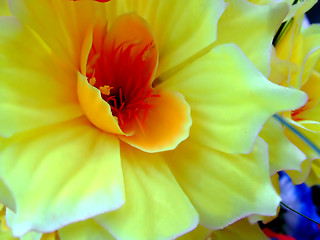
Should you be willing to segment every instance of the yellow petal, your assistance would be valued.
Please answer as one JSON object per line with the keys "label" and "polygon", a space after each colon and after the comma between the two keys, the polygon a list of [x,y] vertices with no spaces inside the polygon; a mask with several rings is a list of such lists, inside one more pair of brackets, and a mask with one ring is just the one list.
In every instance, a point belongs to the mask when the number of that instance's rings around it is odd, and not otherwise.
{"label": "yellow petal", "polygon": [[126,0],[127,6],[126,11],[134,11],[147,20],[149,24],[154,31],[159,48],[160,58],[158,69],[158,75],[180,63],[210,44],[216,40],[217,27],[217,23],[221,15],[225,8],[225,3],[221,0],[211,1],[213,0],[177,0],[173,1],[169,0],[158,0],[154,1],[144,0]]}
{"label": "yellow petal", "polygon": [[298,3],[292,7],[290,9],[290,13],[289,11],[288,18],[295,16],[290,24],[284,35],[280,38],[278,43],[276,45],[277,56],[282,60],[286,60],[290,59],[292,52],[294,43],[296,40],[300,30],[305,12],[306,12],[318,1],[314,0],[307,0]]}
{"label": "yellow petal", "polygon": [[176,239],[179,240],[209,240],[208,237],[210,235],[211,235],[212,230],[205,227],[201,225],[198,225],[197,228],[190,232]]}
{"label": "yellow petal", "polygon": [[[40,240],[42,234],[34,231],[31,231],[18,238],[14,238],[14,239],[27,240]],[[11,235],[14,236],[12,231],[11,230],[11,226],[14,216],[15,218],[15,213],[8,209],[6,209],[6,219],[8,226],[8,233],[9,231]]]}
{"label": "yellow petal", "polygon": [[133,121],[133,123],[129,123],[124,127],[129,129],[129,132],[133,130],[133,134],[129,136],[120,136],[120,139],[125,142],[146,152],[155,152],[175,149],[178,144],[179,144],[189,136],[189,131],[192,121],[190,115],[190,107],[181,94],[167,91],[158,91],[157,93],[160,97],[155,97],[150,99],[149,103],[152,107],[148,111],[144,121],[144,112],[141,112],[139,116],[142,122]]}
{"label": "yellow petal", "polygon": [[231,153],[247,153],[251,151],[254,141],[263,125],[267,119],[277,112],[297,108],[301,106],[306,102],[306,98],[305,94],[299,91],[287,88],[280,87],[268,81],[252,64],[241,51],[238,47],[232,44],[226,44],[215,48],[209,53],[191,64],[163,83],[163,88],[182,93],[185,97],[191,108],[191,115],[193,122],[191,129],[190,135],[198,141],[210,147],[223,151]]}
{"label": "yellow petal", "polygon": [[86,116],[90,121],[93,124],[100,129],[108,133],[112,133],[121,135],[124,134],[120,128],[117,120],[112,114],[110,106],[106,101],[102,99],[100,91],[96,88],[90,85],[87,78],[78,72],[78,81],[77,88],[79,101],[80,105]]}
{"label": "yellow petal", "polygon": [[313,70],[307,81],[302,87],[301,90],[307,93],[309,98],[308,101],[305,106],[301,108],[302,111],[297,114],[296,118],[302,120],[311,120],[315,121],[320,122],[320,93],[319,95],[320,89],[320,73],[317,72]]}
{"label": "yellow petal", "polygon": [[[320,139],[320,122],[314,121],[305,120],[296,122],[292,120],[287,118],[287,122],[291,123],[292,125],[312,142],[316,144],[316,145],[319,143]],[[313,159],[318,157],[318,155],[307,145],[295,134],[291,131],[286,128],[285,131],[287,136],[291,142],[292,142],[300,149],[309,157],[313,158]]]}
{"label": "yellow petal", "polygon": [[271,73],[269,78],[268,79],[272,82],[278,85],[281,85],[282,83],[286,84],[289,78],[290,74],[296,74],[299,70],[297,65],[293,63],[288,60],[282,60],[276,56],[276,52],[274,48],[272,49],[271,60]]}
{"label": "yellow petal", "polygon": [[301,168],[301,170],[300,171],[288,170],[286,172],[290,177],[291,178],[293,183],[296,184],[301,184],[305,182],[311,172],[311,168],[313,160],[314,159],[308,158],[302,163]]}
{"label": "yellow petal", "polygon": [[107,230],[102,227],[92,219],[87,220],[75,223],[74,223],[60,229],[59,232],[59,236],[60,236],[62,240],[115,240],[115,239]]}
{"label": "yellow petal", "polygon": [[18,240],[18,238],[13,237],[11,232],[9,231],[5,231],[7,232],[0,231],[0,239],[3,240]]}
{"label": "yellow petal", "polygon": [[[156,35],[160,47],[161,61],[159,68],[159,72],[165,71],[189,57],[193,54],[215,41],[217,28],[217,22],[225,7],[224,1],[220,0],[215,1],[207,0],[191,0],[187,2],[182,0],[178,0],[174,2],[167,0],[150,1],[142,0],[110,1],[110,3],[103,5],[94,1],[73,1],[57,0],[45,1],[35,4],[30,0],[10,0],[10,8],[14,15],[27,24],[38,33],[43,39],[58,55],[70,60],[77,66],[79,65],[80,51],[84,37],[88,29],[95,23],[96,17],[93,13],[100,12],[102,21],[108,21],[112,22],[116,17],[124,13],[132,12],[136,12],[150,23]],[[172,11],[172,9],[177,9],[177,11]]]}
{"label": "yellow petal", "polygon": [[94,127],[85,118],[80,118],[39,129],[35,131],[25,132],[8,139],[5,147],[1,154],[0,167],[0,175],[10,190],[16,202],[16,214],[12,220],[11,229],[15,235],[20,236],[32,229],[41,232],[51,232],[63,226],[72,222],[86,219],[101,213],[119,208],[124,202],[124,191],[120,159],[119,143],[116,137],[103,133]]}
{"label": "yellow petal", "polygon": [[15,19],[11,17],[5,17],[0,20],[0,105],[0,135],[9,136],[18,132],[67,120],[82,115],[82,112],[78,104],[76,93],[76,74],[73,69],[63,65],[52,56],[33,33]]}
{"label": "yellow petal", "polygon": [[59,240],[57,232],[52,232],[54,233],[48,233],[42,234],[41,239],[39,240]]}
{"label": "yellow petal", "polygon": [[[218,36],[215,45],[217,46],[226,43],[233,43],[237,44],[255,66],[267,77],[270,75],[270,54],[272,47],[272,40],[282,21],[285,17],[288,11],[288,5],[284,2],[276,4],[272,4],[263,6],[254,5],[244,0],[226,0],[229,4],[218,23]],[[263,31],[257,31],[257,29],[263,29]]]}
{"label": "yellow petal", "polygon": [[[297,171],[287,171],[290,177],[295,184],[300,184],[304,182],[310,173],[311,165],[314,160],[319,158],[318,154],[315,152],[298,137],[293,133],[290,130],[286,129],[286,134],[290,140],[292,142],[301,150],[305,153],[308,158],[303,162],[301,172]],[[302,121],[296,122],[287,119],[287,121],[293,123],[295,128],[296,128],[314,144],[319,145],[320,139],[320,122]]]}
{"label": "yellow petal", "polygon": [[[296,37],[293,47],[291,56],[290,61],[294,63],[299,67],[299,71],[298,71],[290,76],[291,78],[289,83],[299,89],[301,89],[310,78],[310,77],[314,78],[316,77],[311,75],[313,75],[313,71],[319,59],[320,55],[320,48],[319,44],[320,38],[320,29],[311,25],[310,29],[308,29],[304,32]],[[279,48],[278,52],[281,50]]]}
{"label": "yellow petal", "polygon": [[159,154],[144,153],[125,144],[121,144],[121,154],[126,190],[126,202],[119,210],[109,213],[104,214],[95,218],[99,223],[107,229],[118,239],[142,240],[157,239],[172,239],[196,227],[198,223],[198,215],[194,208],[172,175],[167,165],[161,158]]}
{"label": "yellow petal", "polygon": [[3,211],[7,216],[3,216],[2,221],[1,220],[1,215],[0,216],[1,227],[0,232],[0,239],[3,240],[19,240],[17,239],[24,240],[60,240],[60,238],[58,237],[56,232],[50,233],[45,233],[43,234],[32,231],[29,232],[19,238],[15,238],[12,234],[11,230],[8,226],[6,221],[6,217],[8,220],[10,225],[15,214],[11,211],[5,208],[5,207],[1,210],[1,214]]}
{"label": "yellow petal", "polygon": [[267,240],[269,239],[263,232],[259,226],[258,223],[254,224],[250,224],[248,220],[247,219],[243,219],[243,220],[238,221],[231,225],[223,229],[215,231],[214,230],[211,236],[212,240],[247,240],[251,239],[258,240]]}
{"label": "yellow petal", "polygon": [[[320,57],[320,48],[319,44],[320,38],[320,33],[319,33],[316,39],[316,43],[318,43],[317,47],[315,48],[314,46],[308,53],[308,54],[304,60],[303,58],[304,64],[302,66],[301,83],[302,87],[306,82],[310,80],[310,77],[312,77],[313,71],[313,70]],[[309,39],[305,39],[304,44],[304,45],[308,44],[307,41]],[[319,82],[319,72],[317,78]],[[319,85],[318,83],[318,87],[319,89]],[[313,78],[315,78],[314,75]]]}
{"label": "yellow petal", "polygon": [[208,238],[211,234],[212,230],[201,225],[198,225],[197,228],[190,232],[185,234],[178,238],[176,239],[179,240],[208,240]]}
{"label": "yellow petal", "polygon": [[305,183],[309,185],[310,186],[319,185],[320,183],[320,159],[317,159],[312,162],[312,164],[311,169],[309,175],[305,181]]}
{"label": "yellow petal", "polygon": [[213,229],[219,229],[226,226],[235,221],[248,215],[257,213],[263,215],[274,215],[280,200],[273,188],[270,179],[269,174],[267,154],[268,149],[266,143],[262,140],[258,138],[252,153],[244,155],[235,155],[223,153],[209,148],[198,142],[189,140],[184,142],[174,151],[168,152],[164,154],[173,173],[184,191],[200,214],[200,224]]}
{"label": "yellow petal", "polygon": [[[277,213],[272,216],[268,216],[256,215],[254,214],[247,217],[247,218],[251,224],[257,223],[258,221],[262,221],[263,223],[267,223],[275,219],[278,215],[280,210],[280,206],[278,206],[277,211]],[[272,184],[274,188],[278,194],[279,196],[281,192],[280,190],[279,175],[276,173],[270,177]]]}
{"label": "yellow petal", "polygon": [[278,0],[248,0],[249,2],[259,5],[263,5],[273,3],[277,1]]}
{"label": "yellow petal", "polygon": [[306,157],[301,150],[291,143],[285,135],[284,130],[281,125],[276,119],[272,118],[273,119],[269,119],[263,127],[259,135],[262,138],[267,142],[269,149],[270,174],[272,175],[279,171],[284,170],[300,170],[302,162],[306,159]]}
{"label": "yellow petal", "polygon": [[0,0],[0,17],[3,16],[7,16],[11,15],[8,8],[7,0]]}
{"label": "yellow petal", "polygon": [[96,17],[94,16],[95,10],[95,1],[73,1],[57,0],[41,1],[35,4],[33,0],[10,0],[9,6],[12,13],[15,16],[22,22],[30,27],[35,31],[54,53],[65,60],[65,62],[70,63],[79,70],[81,48],[83,44],[84,37],[91,26],[95,24]]}

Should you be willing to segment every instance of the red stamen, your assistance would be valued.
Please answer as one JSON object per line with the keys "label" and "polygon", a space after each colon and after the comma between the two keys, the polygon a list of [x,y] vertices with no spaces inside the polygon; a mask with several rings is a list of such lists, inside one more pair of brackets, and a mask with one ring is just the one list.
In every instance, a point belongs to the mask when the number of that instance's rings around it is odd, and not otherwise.
{"label": "red stamen", "polygon": [[[87,75],[88,79],[95,77],[96,80],[94,86],[99,89],[104,86],[110,86],[111,91],[109,95],[102,95],[103,99],[110,104],[113,115],[117,117],[120,127],[121,127],[128,121],[134,117],[141,129],[145,126],[145,122],[149,108],[152,106],[148,103],[152,97],[160,97],[160,95],[152,94],[151,81],[152,73],[146,75],[145,72],[148,67],[148,57],[150,57],[150,47],[154,47],[153,42],[147,44],[139,54],[132,57],[132,53],[137,44],[131,44],[124,42],[115,47],[114,42],[112,45],[111,51],[107,52],[105,48],[100,52],[96,52],[94,45],[90,51],[87,68]],[[144,109],[142,123],[138,116],[138,112]]]}

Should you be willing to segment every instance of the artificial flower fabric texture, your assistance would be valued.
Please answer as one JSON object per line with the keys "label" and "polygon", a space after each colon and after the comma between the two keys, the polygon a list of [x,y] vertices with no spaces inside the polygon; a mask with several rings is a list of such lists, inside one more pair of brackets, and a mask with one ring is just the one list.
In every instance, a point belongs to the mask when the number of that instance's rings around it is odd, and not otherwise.
{"label": "artificial flower fabric texture", "polygon": [[[286,15],[289,7],[283,3],[267,6],[256,6],[245,2],[214,0],[168,1],[125,0],[102,3],[86,0],[81,1],[49,0],[35,2],[31,0],[8,0],[12,17],[0,17],[0,155],[0,201],[7,206],[7,223],[17,238],[33,230],[40,233],[58,231],[62,239],[71,239],[77,228],[84,239],[94,232],[98,239],[172,239],[193,229],[200,223],[212,229],[221,228],[250,214],[275,215],[279,199],[269,180],[268,146],[258,135],[264,123],[276,112],[296,109],[305,104],[306,98],[302,92],[273,84],[266,79],[270,71],[270,52],[273,35]],[[247,47],[246,38],[240,37],[233,41],[228,33],[232,28],[232,13],[239,9],[244,23],[255,24],[248,33],[260,47],[258,56]],[[260,37],[254,33],[257,27],[266,30]],[[250,23],[247,17],[257,16],[260,21]]]}

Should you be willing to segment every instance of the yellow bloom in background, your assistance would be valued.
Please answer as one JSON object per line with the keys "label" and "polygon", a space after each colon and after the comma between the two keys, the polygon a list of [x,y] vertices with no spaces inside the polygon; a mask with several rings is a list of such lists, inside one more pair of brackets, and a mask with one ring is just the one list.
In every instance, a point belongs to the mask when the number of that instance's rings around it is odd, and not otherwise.
{"label": "yellow bloom in background", "polygon": [[[291,115],[287,115],[299,130],[312,141],[315,145],[320,146],[320,93],[320,69],[319,65],[320,49],[320,29],[318,25],[311,25],[308,29],[304,30],[295,44],[299,47],[297,52],[293,51],[294,61],[299,61],[295,80],[293,83],[297,88],[302,90],[308,94],[309,100],[303,107],[291,112]],[[300,147],[307,154],[308,158],[304,164],[302,173],[290,172],[290,176],[296,183],[300,183],[303,181],[310,185],[315,185],[320,183],[320,172],[319,170],[320,156],[301,141],[292,135],[289,131],[288,135],[296,145]]]}
{"label": "yellow bloom in background", "polygon": [[[320,83],[318,61],[320,54],[320,30],[318,25],[312,25],[306,29],[301,28],[304,15],[317,1],[310,0],[294,5],[291,10],[291,14],[288,15],[289,19],[293,17],[285,32],[281,37],[275,48],[277,57],[273,66],[273,74],[270,76],[272,81],[285,86],[292,86],[305,92],[308,96],[308,102],[302,107],[293,111],[284,113],[285,118],[310,140],[317,145],[320,146],[320,120],[319,116],[320,110],[320,106],[319,102],[320,96]],[[301,183],[305,181],[311,185],[320,183],[319,176],[320,173],[318,169],[319,156],[307,145],[290,131],[286,130],[286,134],[290,140],[306,154],[307,158],[303,163],[301,173],[297,171],[288,171],[290,176],[295,183]],[[306,179],[310,172],[310,178]]]}
{"label": "yellow bloom in background", "polygon": [[[86,0],[80,1],[50,0],[35,2],[31,0],[8,0],[13,17],[0,18],[0,133],[2,137],[0,145],[0,200],[7,208],[7,223],[15,236],[19,237],[33,230],[41,233],[58,231],[61,239],[172,239],[194,229],[199,223],[211,229],[220,229],[249,214],[275,215],[279,199],[269,180],[268,146],[258,135],[264,123],[276,112],[300,108],[307,100],[302,92],[271,83],[266,78],[270,73],[270,55],[272,38],[287,12],[287,5],[282,3],[270,6],[256,6],[243,1],[235,1],[209,0],[171,1],[121,0],[102,3]],[[235,21],[232,15],[238,11],[242,17]],[[239,29],[239,25],[247,23],[250,28]],[[267,31],[257,34],[257,26]]]}
{"label": "yellow bloom in background", "polygon": [[[289,13],[283,9],[287,7],[286,3],[291,1],[285,1],[281,2],[274,0],[263,1],[264,6],[260,6],[252,4],[246,1],[228,1],[229,5],[225,12],[220,19],[218,25],[218,39],[215,45],[231,42],[236,43],[261,72],[268,78],[270,78],[271,70],[271,64],[270,66],[272,47],[272,41],[281,23],[288,15],[292,16],[293,12],[291,8]],[[306,158],[304,154],[293,144],[288,140],[280,123],[271,117],[263,127],[259,135],[262,138],[268,143],[270,167],[270,176],[274,175],[278,171],[291,169],[292,170],[301,170],[301,164]],[[263,31],[256,31],[256,29],[263,29]],[[269,14],[274,15],[271,19]]]}

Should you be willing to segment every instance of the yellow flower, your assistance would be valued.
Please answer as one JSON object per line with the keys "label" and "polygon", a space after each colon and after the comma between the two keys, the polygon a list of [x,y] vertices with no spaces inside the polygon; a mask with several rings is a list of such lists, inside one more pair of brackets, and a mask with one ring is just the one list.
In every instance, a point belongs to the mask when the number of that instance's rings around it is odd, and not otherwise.
{"label": "yellow flower", "polygon": [[[290,141],[284,132],[283,126],[275,119],[271,117],[263,127],[259,135],[261,137],[268,143],[269,151],[270,177],[279,171],[286,170],[296,170],[301,171],[302,164],[305,164],[306,156],[299,148]],[[291,6],[289,11],[285,19],[288,23],[292,18],[289,31],[287,30],[285,35],[281,35],[281,41],[276,43],[276,50],[272,50],[271,75],[266,75],[272,82],[293,88],[294,87],[285,83],[293,75],[292,63],[287,61],[291,50],[292,50],[292,39],[296,38],[291,34],[295,34],[299,31],[303,18],[303,14],[314,5],[316,1],[311,0]],[[266,1],[252,1],[261,4],[268,4],[263,7],[271,7],[275,5],[276,0],[270,0]],[[292,4],[292,0],[286,0],[285,2]],[[275,57],[277,53],[279,58]],[[279,38],[278,34],[275,38]]]}
{"label": "yellow flower", "polygon": [[[298,109],[284,114],[288,122],[292,124],[309,139],[318,146],[320,145],[320,127],[319,129],[320,120],[319,116],[320,106],[319,102],[320,96],[319,92],[320,88],[320,70],[318,61],[320,54],[319,48],[320,30],[317,25],[312,25],[307,29],[302,29],[301,27],[304,15],[317,1],[310,0],[292,6],[290,17],[294,15],[287,29],[280,39],[276,46],[276,52],[277,58],[274,58],[275,62],[271,79],[272,81],[285,86],[292,86],[305,92],[308,96],[308,101],[305,105]],[[307,158],[302,164],[301,173],[297,171],[288,171],[292,179],[296,183],[301,183],[305,181],[309,184],[319,184],[319,173],[317,168],[319,156],[307,145],[290,131],[286,130],[286,134],[289,139],[306,154]],[[307,178],[310,172],[310,176],[307,180]]]}
{"label": "yellow flower", "polygon": [[[287,5],[255,6],[244,1],[229,0],[229,7],[221,0],[160,1],[132,0],[113,1],[102,3],[86,0],[81,1],[49,0],[35,2],[31,0],[9,0],[12,16],[0,19],[0,133],[2,137],[0,163],[0,200],[11,210],[8,224],[15,236],[20,236],[32,230],[39,232],[53,232],[58,229],[63,239],[79,239],[74,236],[95,236],[102,239],[110,238],[108,231],[117,239],[171,239],[190,231],[200,223],[212,229],[221,228],[250,214],[273,215],[280,200],[270,182],[266,142],[257,137],[264,123],[276,112],[295,109],[302,106],[306,100],[302,92],[275,85],[264,78],[270,74],[270,54],[272,37],[287,12]],[[252,27],[240,29],[234,26],[240,21]],[[237,11],[243,13],[242,18],[234,20],[232,14]],[[267,30],[262,34],[256,34],[256,28]],[[236,32],[248,34],[248,38]]]}
{"label": "yellow flower", "polygon": [[[319,64],[320,50],[320,46],[319,42],[320,38],[320,28],[316,25],[311,25],[308,29],[304,30],[299,36],[293,47],[298,49],[294,49],[292,55],[292,61],[297,65],[297,70],[293,75],[292,81],[289,83],[308,94],[309,100],[304,106],[286,115],[289,120],[310,140],[317,146],[320,147],[320,120],[319,116],[320,110],[320,69]],[[320,156],[303,142],[288,131],[287,135],[301,150],[305,152],[308,158],[304,163],[301,173],[295,172],[290,172],[291,178],[297,183],[305,182],[310,185],[320,184],[320,173],[319,168]]]}

